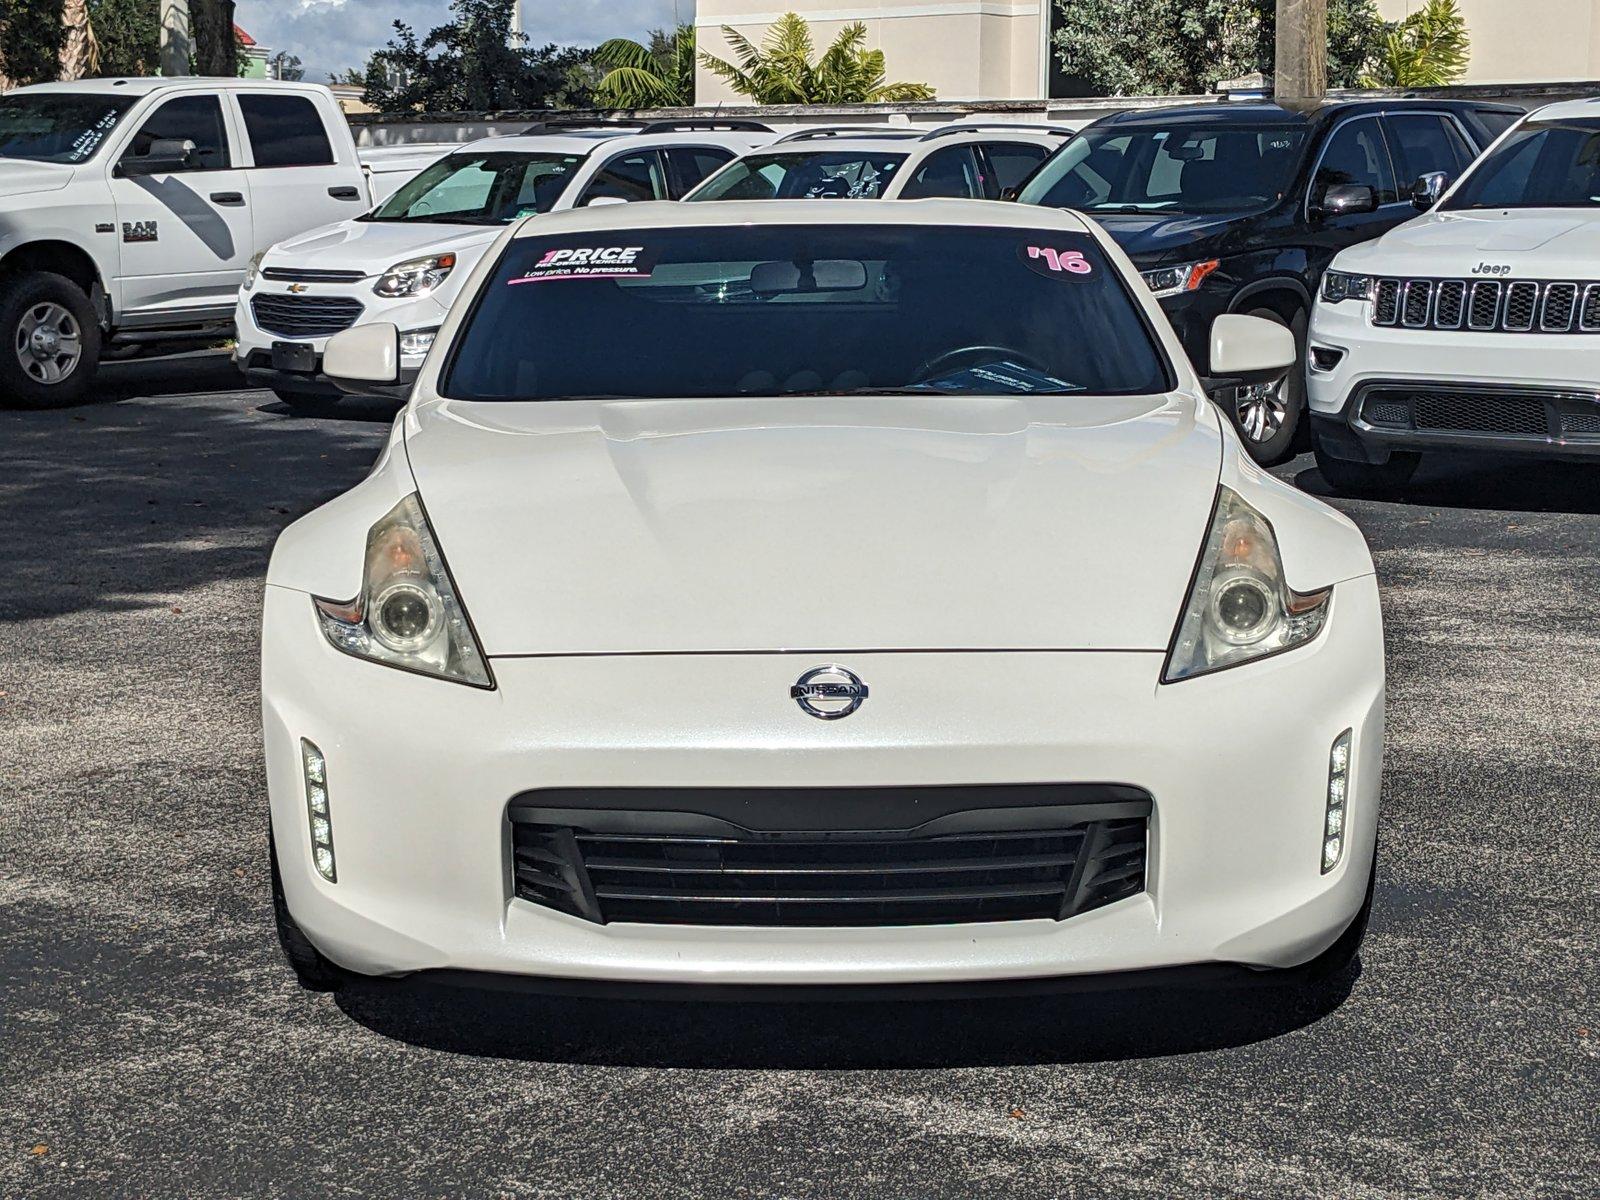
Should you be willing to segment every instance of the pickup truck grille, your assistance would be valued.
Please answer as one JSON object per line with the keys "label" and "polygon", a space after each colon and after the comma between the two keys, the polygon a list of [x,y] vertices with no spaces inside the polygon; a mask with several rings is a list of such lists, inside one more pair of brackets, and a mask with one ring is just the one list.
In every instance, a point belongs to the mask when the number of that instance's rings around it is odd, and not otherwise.
{"label": "pickup truck grille", "polygon": [[290,338],[311,338],[328,336],[353,326],[364,311],[361,301],[352,297],[332,296],[264,294],[252,296],[251,307],[256,323],[264,331]]}
{"label": "pickup truck grille", "polygon": [[1374,326],[1444,331],[1562,334],[1600,334],[1600,282],[1471,279],[1381,278],[1376,283],[1371,319]]}

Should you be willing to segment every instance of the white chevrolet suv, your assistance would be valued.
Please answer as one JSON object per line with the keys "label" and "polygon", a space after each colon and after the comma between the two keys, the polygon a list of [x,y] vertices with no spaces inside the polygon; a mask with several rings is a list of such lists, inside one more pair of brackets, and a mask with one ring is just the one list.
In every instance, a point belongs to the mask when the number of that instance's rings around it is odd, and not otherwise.
{"label": "white chevrolet suv", "polygon": [[388,322],[401,328],[401,389],[410,384],[464,279],[505,226],[523,217],[596,204],[680,198],[703,179],[745,151],[774,137],[768,127],[751,121],[683,120],[597,127],[536,126],[521,135],[483,138],[436,160],[370,212],[290,238],[256,256],[238,296],[236,361],[252,383],[272,389],[290,408],[317,409],[342,394],[321,373],[321,354],[329,336],[360,323]]}
{"label": "white chevrolet suv", "polygon": [[1318,464],[1327,482],[1337,490],[1360,492],[1401,487],[1415,470],[1422,451],[1434,448],[1489,448],[1565,458],[1600,457],[1600,100],[1558,103],[1533,113],[1501,137],[1427,215],[1337,256],[1325,276],[1309,332],[1308,391]]}

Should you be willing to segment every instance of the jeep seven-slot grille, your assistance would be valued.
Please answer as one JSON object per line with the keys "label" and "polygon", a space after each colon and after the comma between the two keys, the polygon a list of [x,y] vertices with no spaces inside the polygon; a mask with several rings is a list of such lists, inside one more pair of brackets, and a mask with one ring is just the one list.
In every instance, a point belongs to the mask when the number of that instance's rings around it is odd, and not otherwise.
{"label": "jeep seven-slot grille", "polygon": [[[1150,799],[1135,788],[1099,789],[1116,797],[1100,803],[948,810],[928,821],[905,829],[752,829],[701,811],[711,789],[653,790],[650,797],[670,809],[548,808],[553,793],[528,793],[510,806],[516,896],[595,922],[739,926],[889,926],[1068,918],[1144,891]],[[933,811],[953,797],[1008,805],[1016,788],[1001,787],[951,789],[753,789],[738,793],[758,800],[741,815],[803,813],[824,792],[824,806],[847,794],[868,809],[876,792],[897,793],[903,817],[906,793],[925,793]]]}
{"label": "jeep seven-slot grille", "polygon": [[1600,333],[1600,283],[1412,278],[1381,278],[1376,283],[1371,320],[1373,325],[1444,331],[1529,333]]}
{"label": "jeep seven-slot grille", "polygon": [[361,301],[352,297],[284,294],[256,294],[250,301],[256,324],[266,332],[292,338],[306,338],[327,336],[353,326],[364,311]]}

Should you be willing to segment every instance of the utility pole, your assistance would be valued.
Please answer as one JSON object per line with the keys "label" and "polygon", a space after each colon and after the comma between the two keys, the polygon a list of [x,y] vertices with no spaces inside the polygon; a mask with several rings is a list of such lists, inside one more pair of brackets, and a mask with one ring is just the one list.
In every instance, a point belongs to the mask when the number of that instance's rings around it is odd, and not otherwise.
{"label": "utility pole", "polygon": [[1275,93],[1279,99],[1321,99],[1327,90],[1327,0],[1276,0]]}
{"label": "utility pole", "polygon": [[188,0],[160,0],[160,63],[162,76],[186,76],[190,74],[190,61],[192,45]]}

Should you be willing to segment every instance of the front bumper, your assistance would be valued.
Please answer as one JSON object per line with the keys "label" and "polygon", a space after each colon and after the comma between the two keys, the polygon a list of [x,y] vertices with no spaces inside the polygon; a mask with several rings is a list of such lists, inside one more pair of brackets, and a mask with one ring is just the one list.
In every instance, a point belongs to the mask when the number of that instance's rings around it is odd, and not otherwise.
{"label": "front bumper", "polygon": [[[315,396],[336,397],[344,393],[320,369],[329,335],[307,336],[264,330],[258,322],[250,302],[255,295],[290,296],[288,283],[261,279],[248,291],[241,291],[235,309],[236,341],[233,359],[252,385]],[[439,328],[448,310],[432,297],[402,301],[387,301],[373,294],[369,282],[353,284],[315,284],[317,296],[351,298],[363,306],[359,317],[353,324],[388,322],[405,331]],[[315,365],[309,370],[280,370],[273,367],[272,346],[282,341],[310,347]],[[417,354],[400,357],[400,372],[394,390],[403,396],[415,379],[427,355]]]}
{"label": "front bumper", "polygon": [[[1281,969],[1313,959],[1343,931],[1361,907],[1375,844],[1383,732],[1383,662],[1376,582],[1369,576],[1337,585],[1328,626],[1310,647],[1171,687],[1158,685],[1162,653],[852,653],[848,664],[871,682],[871,699],[847,721],[814,721],[789,700],[789,685],[815,662],[788,654],[496,658],[494,692],[419,677],[342,655],[323,641],[305,594],[269,586],[263,636],[263,713],[272,819],[289,910],[309,938],[340,966],[371,975],[447,969],[591,980],[736,984],[879,984],[1043,978],[1222,962]],[[508,802],[539,788],[846,787],[1039,782],[1127,783],[1153,795],[1146,890],[1069,919],[912,926],[765,928],[596,923],[514,898]],[[326,883],[311,865],[299,739],[312,739],[325,755],[339,882]],[[1330,745],[1345,728],[1355,731],[1345,853],[1332,873],[1319,870]]]}
{"label": "front bumper", "polygon": [[[1600,335],[1438,331],[1371,325],[1369,303],[1315,304],[1310,330],[1307,375],[1307,402],[1325,448],[1341,458],[1380,463],[1394,450],[1446,447],[1532,452],[1546,457],[1600,458]],[[1397,402],[1402,413],[1412,392],[1451,396],[1454,410],[1438,421],[1377,419],[1368,403]],[[1474,397],[1487,406],[1480,421],[1474,418]]]}

